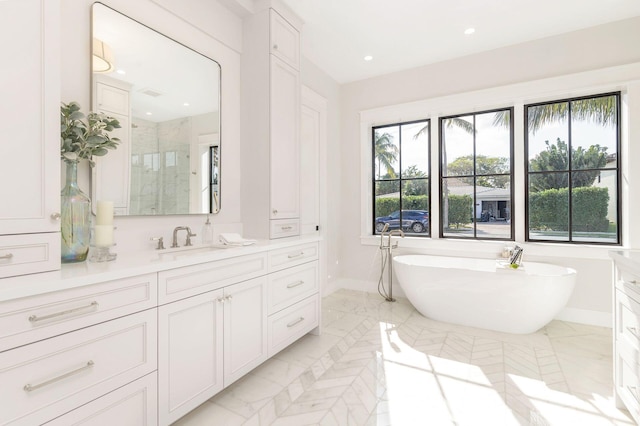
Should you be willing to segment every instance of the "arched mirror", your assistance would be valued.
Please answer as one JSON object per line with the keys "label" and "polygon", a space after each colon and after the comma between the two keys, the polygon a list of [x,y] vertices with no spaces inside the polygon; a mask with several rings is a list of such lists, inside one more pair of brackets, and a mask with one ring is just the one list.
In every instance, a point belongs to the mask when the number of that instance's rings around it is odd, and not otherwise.
{"label": "arched mirror", "polygon": [[92,200],[113,200],[115,215],[161,215],[218,213],[220,206],[221,174],[220,107],[220,65],[215,61],[108,7],[99,2],[92,5],[92,110],[105,113],[118,119],[122,127],[112,133],[122,141],[117,149],[102,157],[95,157],[96,163],[92,173]]}

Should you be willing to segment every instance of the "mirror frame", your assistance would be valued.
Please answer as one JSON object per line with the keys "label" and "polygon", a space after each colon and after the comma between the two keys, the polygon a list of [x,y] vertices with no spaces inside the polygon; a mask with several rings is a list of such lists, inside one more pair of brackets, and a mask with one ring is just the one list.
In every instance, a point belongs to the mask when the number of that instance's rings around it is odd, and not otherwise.
{"label": "mirror frame", "polygon": [[[218,67],[218,94],[217,105],[218,125],[216,142],[209,146],[209,164],[206,172],[209,190],[208,211],[181,213],[159,214],[135,214],[117,215],[123,217],[156,217],[179,215],[195,215],[216,214],[220,212],[221,206],[222,156],[222,143],[221,139],[222,127],[222,67],[219,62],[200,52],[125,14],[101,2],[94,2],[91,6],[90,37],[90,83],[91,87],[90,96],[92,106],[91,111],[98,111],[97,98],[95,89],[97,82],[96,73],[93,69],[93,59],[94,51],[97,47],[94,42],[95,7],[99,5],[153,32],[161,37],[202,57],[209,60]],[[99,179],[95,169],[99,167],[99,157],[94,157],[98,164],[91,171],[91,192],[92,206],[95,213],[97,203],[96,194]],[[217,191],[214,191],[212,174],[215,167],[217,173]],[[212,154],[212,147],[217,147],[218,162],[216,167]],[[127,167],[131,168],[131,155],[129,155]],[[131,183],[129,178],[128,186],[130,190]],[[193,173],[189,167],[189,176]]]}

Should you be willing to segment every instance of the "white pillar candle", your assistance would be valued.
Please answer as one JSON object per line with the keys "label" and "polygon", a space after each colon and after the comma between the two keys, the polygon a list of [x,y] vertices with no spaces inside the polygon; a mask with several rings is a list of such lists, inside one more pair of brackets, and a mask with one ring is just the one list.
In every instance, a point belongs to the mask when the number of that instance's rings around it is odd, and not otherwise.
{"label": "white pillar candle", "polygon": [[97,205],[96,218],[96,225],[106,225],[113,226],[114,207],[112,201],[98,201]]}
{"label": "white pillar candle", "polygon": [[100,247],[109,247],[113,245],[114,240],[113,225],[95,225],[94,230],[94,240],[95,246]]}

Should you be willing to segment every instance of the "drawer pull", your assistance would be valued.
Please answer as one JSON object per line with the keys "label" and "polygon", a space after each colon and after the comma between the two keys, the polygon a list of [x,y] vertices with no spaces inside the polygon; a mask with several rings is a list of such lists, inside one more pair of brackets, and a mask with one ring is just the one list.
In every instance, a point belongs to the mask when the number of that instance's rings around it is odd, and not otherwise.
{"label": "drawer pull", "polygon": [[29,392],[33,391],[61,380],[81,372],[94,366],[94,362],[90,359],[84,366],[48,380],[34,385],[26,384],[23,388],[24,391]]}
{"label": "drawer pull", "polygon": [[218,297],[217,302],[224,304],[225,302],[225,298],[223,297],[219,298]]}
{"label": "drawer pull", "polygon": [[304,281],[301,280],[294,283],[291,283],[287,285],[287,288],[290,289],[301,285],[304,284]]}
{"label": "drawer pull", "polygon": [[626,284],[637,285],[637,280],[631,280],[629,281],[625,281]]}
{"label": "drawer pull", "polygon": [[300,252],[300,253],[293,255],[288,255],[288,258],[291,259],[297,258],[303,256],[304,254],[304,252]]}
{"label": "drawer pull", "polygon": [[294,227],[290,226],[283,226],[280,228],[284,231],[290,230]]}
{"label": "drawer pull", "polygon": [[232,299],[232,295],[229,295],[224,298],[226,301],[231,301]]}
{"label": "drawer pull", "polygon": [[51,314],[42,316],[32,315],[27,319],[33,323],[41,321],[59,317],[76,313],[87,309],[91,309],[95,308],[96,310],[99,305],[97,301],[93,301],[88,305],[71,309]]}
{"label": "drawer pull", "polygon": [[13,258],[13,253],[8,253],[8,254],[0,256],[0,260],[11,260],[9,259]]}
{"label": "drawer pull", "polygon": [[300,323],[306,319],[303,317],[301,317],[287,324],[288,329],[289,328],[294,326]]}
{"label": "drawer pull", "polygon": [[629,332],[637,339],[639,338],[637,333],[637,329],[634,327],[626,327]]}

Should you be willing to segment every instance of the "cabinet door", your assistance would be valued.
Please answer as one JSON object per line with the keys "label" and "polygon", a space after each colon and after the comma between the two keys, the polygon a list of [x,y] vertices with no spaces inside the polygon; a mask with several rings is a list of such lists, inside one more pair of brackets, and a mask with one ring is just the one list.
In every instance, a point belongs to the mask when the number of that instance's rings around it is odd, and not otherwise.
{"label": "cabinet door", "polygon": [[299,73],[277,58],[271,57],[271,140],[271,168],[270,173],[271,219],[299,218],[299,134],[298,129],[300,98]]}
{"label": "cabinet door", "polygon": [[60,104],[59,39],[59,2],[38,0],[0,0],[0,53],[5,60],[0,70],[0,132],[2,139],[0,147],[0,235],[49,232],[59,232],[60,226],[54,214],[60,210],[59,111]]}
{"label": "cabinet door", "polygon": [[241,283],[225,288],[224,319],[224,383],[225,387],[241,377],[267,359],[267,277],[262,277]]}
{"label": "cabinet door", "polygon": [[175,421],[210,398],[223,388],[222,352],[223,336],[223,295],[222,290],[216,290],[159,307],[158,318],[159,331],[158,344],[158,380],[159,424],[166,425]]}
{"label": "cabinet door", "polygon": [[300,56],[299,55],[299,32],[280,15],[273,10],[270,10],[270,39],[271,43],[270,52],[282,60],[295,69],[299,69]]}

